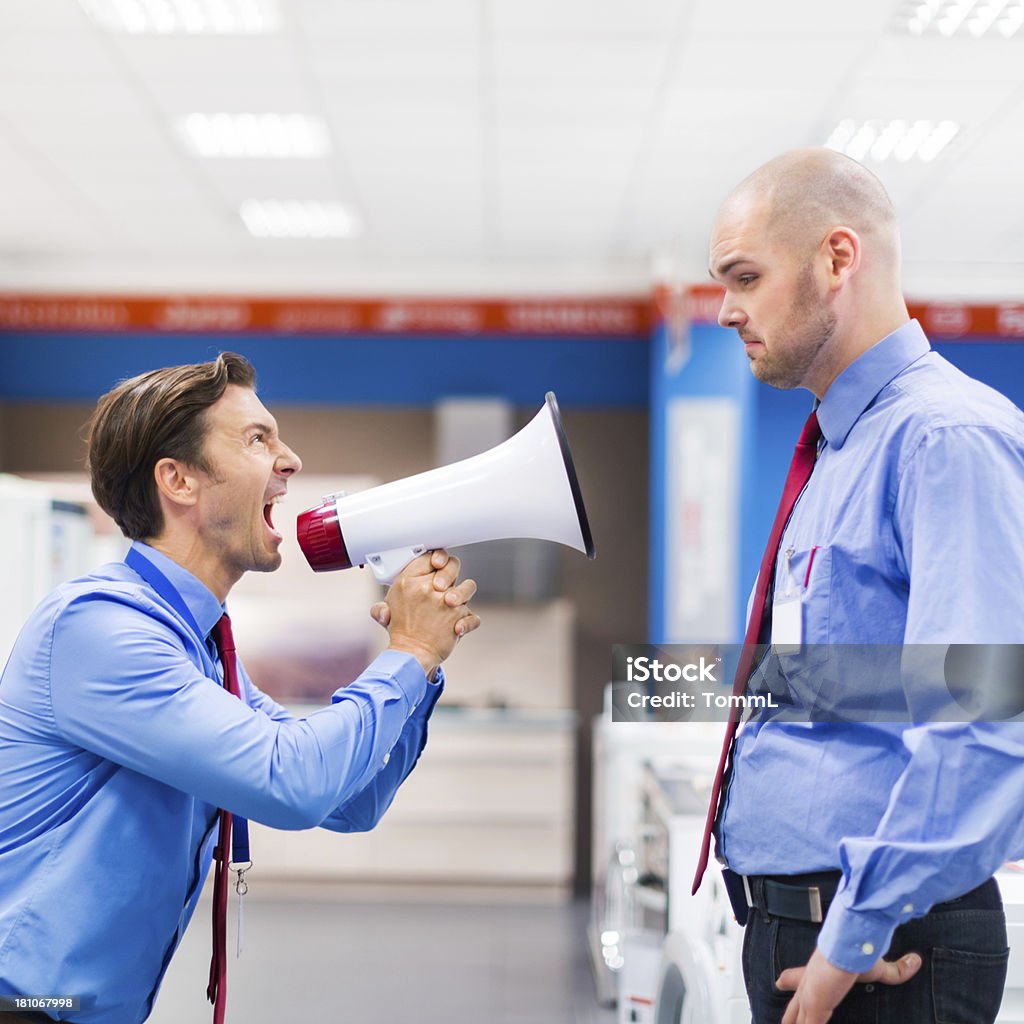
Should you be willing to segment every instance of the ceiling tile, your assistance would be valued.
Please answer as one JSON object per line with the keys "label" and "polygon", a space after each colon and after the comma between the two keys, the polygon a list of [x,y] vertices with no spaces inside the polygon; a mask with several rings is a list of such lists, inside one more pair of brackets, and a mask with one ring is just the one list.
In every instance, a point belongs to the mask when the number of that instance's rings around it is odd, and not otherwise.
{"label": "ceiling tile", "polygon": [[[31,31],[19,26],[12,29],[3,28],[3,17],[0,13],[0,78],[10,81],[20,76],[37,78],[43,75],[54,75],[62,79],[80,75],[93,76],[111,73],[109,51],[98,34],[76,26],[75,30]],[[0,12],[5,9],[6,3],[0,5]]]}
{"label": "ceiling tile", "polygon": [[54,32],[69,30],[86,34],[91,28],[91,22],[78,3],[73,0],[4,0],[0,5],[0,26],[6,35],[8,29],[21,30],[27,29]]}
{"label": "ceiling tile", "polygon": [[405,91],[438,85],[447,88],[462,88],[468,83],[476,86],[481,72],[478,46],[474,44],[447,38],[431,40],[427,45],[404,36],[368,41],[357,38],[334,40],[328,38],[311,41],[308,50],[308,69],[316,76],[322,87],[329,92],[337,80],[348,84],[359,83],[364,88],[376,91]]}
{"label": "ceiling tile", "polygon": [[231,160],[190,158],[195,165],[196,173],[216,187],[225,195],[240,198],[258,197],[273,198],[331,198],[338,187],[338,175],[331,161],[315,159],[277,160],[267,159]]}
{"label": "ceiling tile", "polygon": [[826,40],[799,32],[789,34],[767,46],[763,37],[736,33],[727,39],[710,39],[703,35],[687,36],[676,63],[673,86],[700,89],[705,105],[715,107],[720,91],[748,90],[756,94],[761,88],[800,90],[825,98],[849,77],[852,68],[860,61],[865,45],[863,38],[844,34]]}
{"label": "ceiling tile", "polygon": [[530,88],[567,86],[579,89],[590,87],[610,91],[617,87],[650,88],[656,84],[669,54],[670,41],[667,35],[654,40],[627,36],[622,38],[582,37],[561,39],[510,36],[498,39],[494,48],[494,66],[496,79],[505,87],[521,83]]}
{"label": "ceiling tile", "polygon": [[44,129],[49,120],[59,122],[78,116],[96,120],[119,117],[125,114],[142,115],[145,111],[144,99],[131,90],[112,72],[98,75],[62,75],[45,71],[6,78],[0,71],[0,116],[5,116],[17,125],[30,126],[41,123]]}
{"label": "ceiling tile", "polygon": [[883,35],[859,68],[862,77],[924,82],[952,86],[959,82],[1021,81],[1021,65],[1024,60],[1024,38],[1004,39],[1000,37],[985,37],[979,40],[968,37],[915,37],[891,33]]}
{"label": "ceiling tile", "polygon": [[299,74],[301,70],[298,53],[291,40],[285,36],[250,35],[246,36],[145,35],[111,34],[109,40],[121,66],[130,70],[144,82],[156,80],[217,82],[240,75],[250,79],[266,74],[279,81],[283,76]]}
{"label": "ceiling tile", "polygon": [[842,118],[864,119],[879,118],[929,119],[934,121],[953,119],[966,126],[988,119],[997,107],[1013,95],[1018,83],[1004,80],[990,82],[978,81],[942,82],[873,77],[860,79],[834,98],[828,107],[829,129]]}
{"label": "ceiling tile", "polygon": [[708,36],[722,58],[724,71],[730,66],[730,41],[746,36],[759,38],[763,47],[794,35],[819,36],[816,45],[827,49],[832,41],[852,35],[874,38],[891,23],[895,7],[895,0],[860,0],[856,3],[823,3],[818,0],[778,0],[774,3],[760,3],[753,0],[693,0],[693,11],[688,27],[690,34],[700,37]]}
{"label": "ceiling tile", "polygon": [[491,0],[492,22],[498,35],[527,34],[554,37],[606,37],[617,39],[632,36],[660,37],[671,31],[681,10],[691,6],[693,0],[632,0],[627,5],[618,0]]}
{"label": "ceiling tile", "polygon": [[350,0],[344,3],[335,3],[324,0],[313,0],[303,7],[301,30],[309,39],[401,38],[405,37],[434,38],[450,38],[454,36],[474,36],[479,32],[481,6],[478,0],[430,0],[429,4],[416,0]]}

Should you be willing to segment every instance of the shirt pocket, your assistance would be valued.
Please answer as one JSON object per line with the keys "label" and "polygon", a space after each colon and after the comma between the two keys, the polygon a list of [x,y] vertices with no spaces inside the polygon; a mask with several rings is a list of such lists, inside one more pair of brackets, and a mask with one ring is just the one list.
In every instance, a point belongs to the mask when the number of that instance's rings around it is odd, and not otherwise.
{"label": "shirt pocket", "polygon": [[782,556],[777,567],[777,581],[773,597],[773,608],[777,608],[781,603],[799,601],[801,643],[794,646],[783,643],[772,647],[770,655],[761,665],[759,687],[777,696],[778,704],[787,709],[786,713],[804,721],[817,719],[824,680],[824,672],[829,656],[828,640],[829,634],[832,548],[820,545],[799,550],[792,550]]}
{"label": "shirt pocket", "polygon": [[776,588],[774,600],[778,602],[792,597],[794,592],[800,596],[804,658],[810,663],[826,656],[824,649],[830,637],[832,546],[818,545],[801,550],[795,550],[789,558],[787,568],[783,569],[784,577]]}

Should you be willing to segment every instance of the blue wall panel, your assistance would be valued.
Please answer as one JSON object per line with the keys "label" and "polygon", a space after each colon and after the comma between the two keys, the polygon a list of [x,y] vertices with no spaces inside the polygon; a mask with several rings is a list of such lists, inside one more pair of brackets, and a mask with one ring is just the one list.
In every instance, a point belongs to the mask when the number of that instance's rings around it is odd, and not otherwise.
{"label": "blue wall panel", "polygon": [[[666,438],[668,407],[676,399],[719,398],[734,403],[740,420],[740,468],[739,491],[740,517],[751,499],[750,455],[753,436],[749,412],[752,384],[746,358],[734,332],[711,325],[696,324],[689,328],[689,356],[684,366],[676,368],[668,357],[669,340],[663,327],[655,333],[651,353],[650,467],[651,495],[650,512],[649,643],[661,643],[669,639],[670,598],[668,573],[672,571],[668,564],[668,509],[667,484],[670,455]],[[733,586],[739,586],[739,579],[729,582]]]}
{"label": "blue wall panel", "polygon": [[260,394],[270,403],[431,405],[440,397],[481,394],[502,396],[519,405],[539,405],[546,390],[554,390],[562,406],[645,407],[648,401],[648,344],[647,340],[594,338],[434,337],[227,335],[168,336],[147,334],[113,336],[28,334],[0,336],[0,400],[93,400],[119,380],[159,366],[208,360],[225,348],[243,353],[258,369]]}

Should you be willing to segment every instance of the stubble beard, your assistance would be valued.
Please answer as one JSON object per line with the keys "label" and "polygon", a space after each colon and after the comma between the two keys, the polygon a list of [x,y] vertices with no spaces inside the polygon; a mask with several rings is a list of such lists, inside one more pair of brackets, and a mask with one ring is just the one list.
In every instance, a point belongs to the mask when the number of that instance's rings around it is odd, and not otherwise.
{"label": "stubble beard", "polygon": [[776,334],[787,341],[785,350],[764,351],[761,356],[751,361],[752,372],[758,380],[778,389],[789,390],[802,386],[819,354],[835,333],[837,322],[835,315],[817,299],[814,288],[812,267],[809,263],[802,268],[797,284],[797,291],[787,319]]}
{"label": "stubble beard", "polygon": [[215,542],[223,558],[239,578],[247,572],[274,572],[282,566],[282,557],[279,547],[270,547],[263,530],[262,521],[254,523],[243,515],[232,511],[218,519],[216,534],[219,540]]}
{"label": "stubble beard", "polygon": [[279,550],[272,552],[268,552],[260,559],[259,564],[253,566],[251,571],[262,572],[273,572],[280,568],[282,564],[282,557]]}
{"label": "stubble beard", "polygon": [[276,571],[282,565],[282,558],[279,547],[270,545],[260,524],[259,528],[259,537],[253,541],[253,549],[249,560],[250,564],[246,566],[246,571],[250,571],[263,573]]}

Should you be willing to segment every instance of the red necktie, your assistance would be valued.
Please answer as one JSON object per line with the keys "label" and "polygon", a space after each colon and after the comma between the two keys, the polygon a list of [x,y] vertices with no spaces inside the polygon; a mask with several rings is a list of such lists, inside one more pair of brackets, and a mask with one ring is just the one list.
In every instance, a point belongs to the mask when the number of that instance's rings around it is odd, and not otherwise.
{"label": "red necktie", "polygon": [[[732,692],[735,697],[743,694],[753,668],[754,659],[770,590],[782,535],[790,515],[813,470],[821,432],[815,411],[808,417],[794,452],[780,502],[761,564],[743,646],[739,659]],[[732,750],[740,716],[739,702],[733,702],[726,730],[721,753],[711,792],[709,807],[692,892],[697,893],[708,863],[712,831],[718,813],[724,778]]]}
{"label": "red necktie", "polygon": [[[222,809],[219,813],[219,827],[217,844],[214,850],[215,869],[213,903],[213,950],[207,994],[209,1001],[214,1004],[214,1024],[223,1024],[226,1004],[226,929],[228,874],[232,827],[232,814]],[[229,615],[224,614],[211,631],[223,666],[224,686],[233,696],[240,697],[237,675],[235,648]]]}

